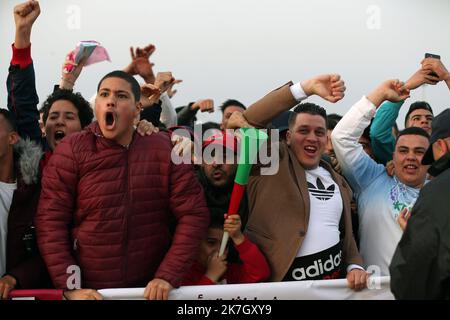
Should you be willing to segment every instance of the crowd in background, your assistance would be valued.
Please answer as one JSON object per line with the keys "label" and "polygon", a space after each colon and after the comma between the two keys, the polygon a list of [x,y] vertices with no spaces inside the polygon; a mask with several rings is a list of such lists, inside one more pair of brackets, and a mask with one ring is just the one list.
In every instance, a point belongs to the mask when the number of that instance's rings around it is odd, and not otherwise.
{"label": "crowd in background", "polygon": [[[14,7],[15,35],[7,81],[8,109],[0,109],[0,297],[6,300],[13,289],[56,288],[65,299],[102,299],[97,289],[144,287],[146,299],[168,299],[171,290],[180,286],[334,279],[346,278],[350,289],[365,290],[369,275],[391,276],[391,289],[396,298],[450,298],[450,255],[449,210],[446,204],[450,181],[450,108],[435,116],[431,105],[424,101],[408,102],[410,92],[425,84],[450,86],[450,73],[438,57],[425,58],[407,81],[386,80],[367,92],[343,115],[329,114],[319,105],[306,101],[314,95],[333,103],[345,98],[345,82],[337,73],[324,74],[296,83],[290,82],[268,93],[248,107],[232,97],[221,104],[222,122],[197,123],[197,112],[214,112],[215,102],[207,97],[176,108],[170,102],[180,82],[169,72],[156,72],[150,59],[156,47],[131,48],[131,62],[124,69],[109,72],[99,81],[95,98],[89,101],[75,90],[76,82],[86,63],[86,58],[76,63],[73,52],[69,52],[61,69],[61,78],[41,105],[38,99],[30,39],[33,25],[40,13],[39,1],[29,0]],[[228,212],[236,187],[239,147],[242,137],[235,129],[251,127],[279,132],[279,139],[267,141],[268,148],[277,155],[278,169],[274,174],[263,174],[264,163],[254,164],[245,189],[239,185],[243,194],[235,215]],[[213,161],[175,164],[172,155],[193,155],[196,139],[200,139],[201,148],[212,150]],[[408,105],[404,130],[399,131],[396,122],[403,104]],[[218,253],[225,232],[231,240],[223,254]],[[179,128],[188,131],[188,137],[177,134]],[[200,126],[202,134],[199,138],[195,133]]]}

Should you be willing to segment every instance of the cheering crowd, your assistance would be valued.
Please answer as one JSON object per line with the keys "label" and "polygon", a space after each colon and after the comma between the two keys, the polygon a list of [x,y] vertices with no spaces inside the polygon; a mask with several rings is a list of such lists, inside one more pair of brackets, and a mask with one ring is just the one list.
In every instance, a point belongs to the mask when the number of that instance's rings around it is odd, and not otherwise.
{"label": "cheering crowd", "polygon": [[[214,100],[203,98],[174,109],[171,102],[178,81],[168,72],[155,73],[150,58],[156,47],[131,48],[131,63],[124,68],[100,76],[95,98],[90,101],[73,90],[87,59],[75,63],[73,52],[69,53],[64,62],[59,83],[40,106],[38,97],[30,41],[33,25],[40,13],[39,1],[29,0],[14,7],[15,35],[7,81],[8,109],[0,109],[0,299],[7,299],[12,290],[54,288],[67,300],[102,299],[98,289],[145,287],[144,298],[166,300],[171,290],[180,286],[334,279],[346,277],[349,289],[365,290],[369,275],[391,276],[391,290],[397,299],[414,298],[437,299],[450,298],[450,210],[446,200],[450,187],[450,108],[435,116],[432,107],[426,101],[408,102],[410,92],[424,84],[450,86],[450,74],[441,60],[435,57],[426,58],[407,81],[387,80],[370,90],[343,115],[329,114],[319,105],[306,101],[312,95],[333,103],[345,98],[345,83],[338,74],[324,74],[296,83],[288,82],[247,107],[232,97],[221,105],[222,121],[196,124],[198,112],[214,112]],[[264,175],[265,162],[254,164],[236,214],[227,214],[234,190],[242,135],[235,129],[252,127],[278,133],[277,140],[271,134],[266,146],[278,162],[276,172]],[[174,155],[195,159],[194,145],[199,138],[201,150],[212,150],[212,161],[173,162]],[[404,130],[398,131],[396,122],[402,105],[409,105]],[[231,239],[223,254],[218,253],[225,231]],[[189,132],[187,136],[178,135],[179,129]]]}

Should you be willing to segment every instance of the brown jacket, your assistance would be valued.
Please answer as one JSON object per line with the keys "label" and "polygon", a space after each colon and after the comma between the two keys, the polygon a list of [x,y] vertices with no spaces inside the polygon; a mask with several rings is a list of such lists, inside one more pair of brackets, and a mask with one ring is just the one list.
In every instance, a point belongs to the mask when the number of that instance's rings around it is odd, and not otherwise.
{"label": "brown jacket", "polygon": [[[295,155],[285,143],[280,143],[279,153],[280,157],[279,171],[274,175],[259,175],[259,170],[255,170],[250,178],[248,186],[249,205],[250,213],[245,233],[251,241],[258,245],[267,258],[272,272],[270,281],[281,281],[287,272],[302,244],[308,228],[310,205],[305,170],[298,161]],[[244,113],[245,119],[252,125],[259,127],[265,127],[270,120],[283,111],[287,110],[297,104],[289,90],[290,82],[282,87],[272,92],[251,106]],[[345,180],[332,169],[326,162],[322,161],[320,165],[329,171],[340,190],[343,202],[343,212],[340,224],[341,238],[343,242],[343,264],[355,264],[362,265],[362,259],[358,252],[352,231],[351,213],[350,203],[352,196],[352,192]]]}

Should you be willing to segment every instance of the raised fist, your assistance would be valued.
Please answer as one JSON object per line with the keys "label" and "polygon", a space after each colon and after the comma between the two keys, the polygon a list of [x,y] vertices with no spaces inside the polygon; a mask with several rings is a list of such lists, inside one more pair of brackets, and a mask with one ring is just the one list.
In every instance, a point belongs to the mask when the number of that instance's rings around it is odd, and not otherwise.
{"label": "raised fist", "polygon": [[37,18],[40,14],[40,9],[39,2],[34,0],[30,0],[26,2],[18,5],[14,7],[14,18],[17,30],[24,28],[30,29]]}
{"label": "raised fist", "polygon": [[313,95],[317,95],[326,100],[334,103],[340,100],[344,97],[345,89],[345,84],[343,80],[341,80],[340,76],[336,74],[326,74],[317,76],[308,80],[302,81],[301,84],[303,90],[307,96]]}

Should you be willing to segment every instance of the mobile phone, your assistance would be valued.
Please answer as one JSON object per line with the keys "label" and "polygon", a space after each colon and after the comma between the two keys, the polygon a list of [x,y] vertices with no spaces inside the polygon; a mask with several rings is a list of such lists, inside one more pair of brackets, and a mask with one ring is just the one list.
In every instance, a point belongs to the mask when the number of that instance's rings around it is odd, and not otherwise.
{"label": "mobile phone", "polygon": [[435,54],[427,53],[425,53],[425,58],[429,58],[440,59],[440,56]]}
{"label": "mobile phone", "polygon": [[[440,56],[435,54],[427,53],[425,53],[425,58],[430,58],[439,59],[440,61]],[[432,72],[428,75],[434,76],[432,77],[437,77],[438,79],[438,75],[436,73]]]}

